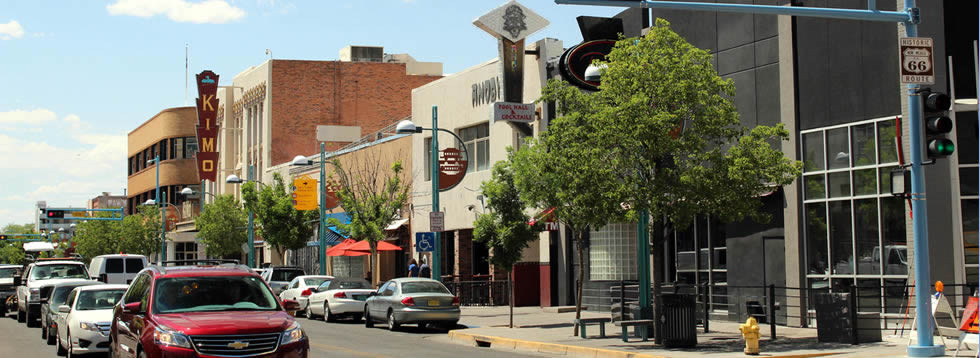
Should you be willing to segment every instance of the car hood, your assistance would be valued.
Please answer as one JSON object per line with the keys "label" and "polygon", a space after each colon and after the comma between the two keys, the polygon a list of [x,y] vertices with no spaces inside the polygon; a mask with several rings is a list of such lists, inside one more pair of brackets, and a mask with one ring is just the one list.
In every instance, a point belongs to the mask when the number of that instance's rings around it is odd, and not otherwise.
{"label": "car hood", "polygon": [[91,322],[95,323],[104,322],[111,322],[113,317],[113,309],[102,309],[100,310],[75,310],[70,313],[71,319],[74,322]]}
{"label": "car hood", "polygon": [[39,280],[29,281],[31,282],[27,285],[32,288],[37,287],[41,287],[54,285],[65,282],[89,281],[88,279],[78,278],[67,278],[65,279],[57,279]]}
{"label": "car hood", "polygon": [[157,323],[189,335],[228,335],[251,334],[281,332],[293,322],[293,317],[283,311],[228,311],[224,312],[199,312],[160,314],[154,316]]}

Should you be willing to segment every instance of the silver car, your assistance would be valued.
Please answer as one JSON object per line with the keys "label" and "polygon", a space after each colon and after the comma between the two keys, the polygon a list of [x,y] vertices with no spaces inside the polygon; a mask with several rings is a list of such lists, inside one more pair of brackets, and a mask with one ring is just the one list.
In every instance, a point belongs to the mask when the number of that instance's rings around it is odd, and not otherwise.
{"label": "silver car", "polygon": [[450,293],[446,287],[438,281],[426,278],[397,278],[386,282],[366,300],[364,308],[365,327],[373,327],[375,321],[387,322],[389,330],[397,330],[401,324],[418,324],[420,328],[429,325],[439,325],[449,328],[455,327],[460,317],[459,299]]}

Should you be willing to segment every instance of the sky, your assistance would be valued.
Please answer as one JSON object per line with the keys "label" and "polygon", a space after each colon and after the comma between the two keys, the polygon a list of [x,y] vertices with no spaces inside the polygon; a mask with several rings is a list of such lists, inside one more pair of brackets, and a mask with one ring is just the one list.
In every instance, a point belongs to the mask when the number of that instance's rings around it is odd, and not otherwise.
{"label": "sky", "polygon": [[[0,205],[0,226],[33,222],[35,202],[43,200],[51,207],[84,207],[87,200],[106,192],[121,195],[126,186],[127,134],[163,109],[192,103],[197,91],[191,87],[185,103],[185,46],[189,47],[189,72],[193,74],[209,69],[221,75],[223,85],[241,71],[268,60],[267,48],[274,59],[336,60],[340,49],[349,45],[383,46],[386,53],[410,53],[417,61],[442,62],[448,75],[497,57],[496,41],[471,21],[506,2],[497,0],[0,0]],[[566,47],[582,41],[575,16],[613,16],[622,8],[558,5],[550,0],[522,0],[522,4],[549,20],[551,25],[529,36],[529,43],[545,37],[562,39]]]}

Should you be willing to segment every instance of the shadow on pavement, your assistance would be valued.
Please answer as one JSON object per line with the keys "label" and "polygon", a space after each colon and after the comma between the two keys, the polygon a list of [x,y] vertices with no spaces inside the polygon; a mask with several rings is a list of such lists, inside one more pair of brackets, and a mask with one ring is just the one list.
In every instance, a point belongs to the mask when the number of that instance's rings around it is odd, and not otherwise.
{"label": "shadow on pavement", "polygon": [[[705,342],[699,341],[696,347],[692,348],[669,348],[649,342],[610,345],[607,347],[628,350],[654,350],[684,352],[719,353],[726,352],[741,352],[744,347],[744,342],[739,339],[716,339]],[[760,348],[763,353],[768,352],[782,352],[806,350],[817,350],[821,351],[834,350],[853,350],[861,345],[857,346],[848,344],[817,342],[816,338],[782,338],[776,341],[760,341]]]}

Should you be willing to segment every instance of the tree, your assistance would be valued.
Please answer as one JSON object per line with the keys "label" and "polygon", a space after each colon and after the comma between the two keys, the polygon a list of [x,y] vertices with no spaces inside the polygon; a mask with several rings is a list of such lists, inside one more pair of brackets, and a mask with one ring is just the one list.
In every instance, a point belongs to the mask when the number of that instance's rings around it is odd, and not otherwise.
{"label": "tree", "polygon": [[390,170],[385,170],[383,160],[369,155],[363,159],[372,160],[350,160],[353,164],[345,170],[338,159],[332,162],[339,177],[340,187],[337,193],[339,204],[350,218],[350,223],[345,225],[336,220],[330,222],[345,232],[349,232],[352,238],[369,241],[372,276],[372,284],[377,284],[378,280],[377,242],[384,238],[384,228],[397,218],[400,210],[406,205],[411,185],[405,178],[404,169],[399,159],[390,165]]}
{"label": "tree", "polygon": [[[126,238],[122,233],[122,228],[123,224],[117,221],[95,220],[88,220],[77,224],[74,235],[72,239],[75,245],[75,249],[77,253],[86,258],[90,258],[101,255],[116,253],[124,250],[121,249],[122,243]],[[109,217],[111,214],[101,213],[96,217]]]}
{"label": "tree", "polygon": [[195,220],[195,224],[198,229],[198,235],[205,248],[206,255],[210,257],[219,257],[242,252],[241,246],[247,242],[246,223],[246,215],[237,199],[231,194],[217,195],[213,203],[205,206],[203,211]]}
{"label": "tree", "polygon": [[[0,242],[0,263],[9,264],[24,264],[24,252],[22,248],[22,242]],[[0,232],[7,235],[26,234],[34,233],[34,225],[29,223],[24,225],[10,224],[4,226]]]}
{"label": "tree", "polygon": [[492,251],[490,262],[505,269],[510,277],[508,281],[509,287],[510,328],[513,328],[513,308],[514,304],[513,281],[513,266],[522,259],[523,250],[528,247],[530,243],[536,240],[540,231],[540,225],[529,225],[530,218],[525,212],[526,207],[522,201],[514,181],[514,174],[511,165],[514,156],[512,149],[508,148],[508,160],[495,163],[493,167],[491,180],[481,183],[482,193],[487,200],[488,212],[480,214],[474,224],[474,241],[486,243]]}
{"label": "tree", "polygon": [[286,187],[283,178],[279,173],[275,173],[272,185],[256,190],[257,183],[249,182],[242,186],[243,199],[246,208],[253,211],[260,224],[259,232],[264,240],[276,249],[282,258],[286,250],[293,250],[305,247],[307,242],[313,235],[314,231],[310,221],[317,222],[317,211],[300,211],[295,209],[290,193],[286,191]]}
{"label": "tree", "polygon": [[[544,91],[542,100],[559,102],[564,118],[551,125],[545,143],[552,152],[571,154],[594,151],[584,158],[568,157],[556,159],[582,161],[584,166],[601,166],[610,170],[589,179],[604,188],[601,195],[589,199],[606,201],[603,206],[623,205],[630,220],[637,220],[641,211],[648,211],[658,222],[666,222],[668,227],[685,227],[697,215],[710,215],[730,222],[749,217],[761,222],[769,219],[759,209],[761,202],[756,196],[773,188],[789,184],[801,173],[802,164],[787,158],[770,144],[787,139],[789,134],[781,125],[743,128],[731,99],[736,91],[732,81],[721,79],[713,67],[710,54],[691,45],[670,29],[666,21],[659,19],[644,37],[619,40],[604,63],[600,63],[602,81],[598,92],[585,94],[562,82],[551,82]],[[565,145],[592,148],[572,149],[556,147],[553,138],[567,133],[577,133],[581,143],[562,141]],[[661,239],[654,240],[654,257],[663,257],[656,252],[661,248]],[[574,205],[575,198],[567,198],[561,204]],[[585,130],[593,139],[583,138]]]}
{"label": "tree", "polygon": [[161,218],[160,208],[153,206],[138,206],[136,214],[125,216],[122,222],[121,229],[121,239],[118,243],[118,251],[129,253],[151,256],[159,252],[162,243],[160,242]]}

